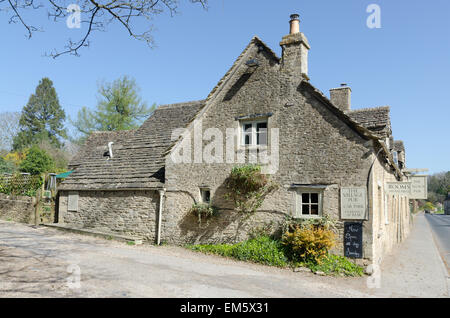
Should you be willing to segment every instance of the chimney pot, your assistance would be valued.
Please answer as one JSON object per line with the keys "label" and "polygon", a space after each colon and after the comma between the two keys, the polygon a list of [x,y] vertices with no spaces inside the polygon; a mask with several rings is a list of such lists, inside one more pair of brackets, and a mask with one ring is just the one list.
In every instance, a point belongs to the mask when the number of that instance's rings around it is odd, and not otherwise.
{"label": "chimney pot", "polygon": [[299,14],[291,14],[290,17],[290,34],[295,34],[300,32],[299,27],[300,20],[299,19]]}

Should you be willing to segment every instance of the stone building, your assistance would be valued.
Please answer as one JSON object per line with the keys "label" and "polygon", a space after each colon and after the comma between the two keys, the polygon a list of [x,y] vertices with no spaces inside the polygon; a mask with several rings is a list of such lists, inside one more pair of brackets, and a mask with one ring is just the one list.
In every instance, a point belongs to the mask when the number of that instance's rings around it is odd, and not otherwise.
{"label": "stone building", "polygon": [[[385,183],[403,180],[404,156],[401,167],[393,155],[395,147],[388,106],[351,110],[351,88],[345,85],[330,90],[330,99],[312,85],[308,76],[308,53],[310,46],[304,34],[300,32],[298,15],[291,15],[290,33],[281,39],[282,56],[278,57],[265,43],[255,36],[205,100],[164,106],[159,107],[141,127],[134,131],[93,133],[71,164],[75,171],[60,185],[59,221],[68,225],[143,237],[148,240],[175,244],[207,242],[234,242],[246,239],[251,230],[269,224],[275,232],[287,218],[317,218],[328,216],[337,222],[340,242],[334,252],[344,254],[344,228],[346,222],[354,221],[362,225],[362,253],[359,257],[370,262],[379,262],[390,249],[408,235],[410,222],[408,197],[385,193]],[[224,183],[233,167],[244,162],[258,162],[279,186],[277,190],[266,197],[261,207],[253,214],[243,216],[225,196],[227,190]],[[345,191],[356,188],[364,194],[362,206],[363,216],[356,218],[343,217],[342,196]],[[203,201],[209,201],[220,210],[207,224],[199,225],[196,217],[189,212],[192,205]]]}

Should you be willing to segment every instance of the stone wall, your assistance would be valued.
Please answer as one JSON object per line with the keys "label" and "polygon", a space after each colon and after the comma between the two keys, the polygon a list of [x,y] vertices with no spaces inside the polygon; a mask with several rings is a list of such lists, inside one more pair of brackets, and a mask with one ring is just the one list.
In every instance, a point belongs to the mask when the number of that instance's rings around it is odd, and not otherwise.
{"label": "stone wall", "polygon": [[4,194],[0,193],[0,219],[10,221],[25,223],[34,224],[35,216],[35,209],[34,205],[35,199],[31,197],[25,196],[11,196]]}
{"label": "stone wall", "polygon": [[409,197],[389,194],[385,192],[385,188],[386,182],[394,182],[397,181],[390,171],[388,166],[382,164],[377,160],[374,164],[372,177],[371,214],[373,222],[374,261],[377,264],[381,263],[382,259],[409,235],[410,230],[412,223],[412,217],[410,212]]}
{"label": "stone wall", "polygon": [[[167,189],[163,222],[163,239],[178,244],[186,242],[224,242],[239,241],[245,239],[251,229],[266,223],[278,224],[283,222],[287,216],[292,216],[295,206],[295,190],[291,184],[324,185],[323,200],[323,214],[330,216],[338,222],[339,234],[339,243],[336,249],[336,253],[343,253],[343,223],[340,219],[339,200],[340,187],[349,186],[366,187],[369,168],[374,156],[372,151],[364,139],[306,91],[300,89],[300,79],[290,80],[283,69],[262,51],[252,47],[243,59],[257,58],[260,65],[237,90],[236,85],[247,72],[246,65],[236,70],[228,85],[213,98],[204,114],[200,117],[203,131],[209,128],[218,128],[226,137],[226,128],[239,128],[239,122],[235,117],[259,114],[271,114],[268,118],[268,129],[279,128],[279,170],[271,177],[281,186],[276,192],[267,197],[259,211],[248,219],[232,211],[233,205],[223,198],[225,191],[224,182],[235,163],[174,163],[169,159],[166,163],[166,185]],[[221,208],[219,216],[213,218],[208,226],[199,227],[195,217],[188,214],[189,207],[200,199],[199,187],[206,186],[211,189],[212,204]],[[364,258],[372,259],[372,220],[364,222]],[[237,147],[236,153],[243,151],[242,147]],[[203,141],[204,148],[210,141]],[[269,150],[271,144],[269,131]]]}
{"label": "stone wall", "polygon": [[59,193],[59,223],[78,228],[94,229],[103,232],[110,232],[123,235],[129,235],[139,237],[153,242],[155,239],[156,225],[159,197],[158,191],[88,191],[69,192],[72,193],[78,193],[78,211],[68,211],[68,191],[63,191]]}

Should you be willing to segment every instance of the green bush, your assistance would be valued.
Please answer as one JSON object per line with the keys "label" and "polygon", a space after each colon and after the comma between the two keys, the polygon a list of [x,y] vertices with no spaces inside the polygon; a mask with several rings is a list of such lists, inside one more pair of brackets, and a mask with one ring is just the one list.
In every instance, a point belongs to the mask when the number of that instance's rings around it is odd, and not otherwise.
{"label": "green bush", "polygon": [[26,157],[21,163],[19,167],[20,171],[34,175],[38,175],[47,172],[53,168],[54,164],[53,160],[47,153],[36,146],[34,146],[27,150]]}
{"label": "green bush", "polygon": [[252,262],[279,267],[285,267],[289,264],[284,252],[283,246],[280,241],[274,240],[267,236],[262,236],[260,237],[251,239],[240,243],[234,244],[204,245],[188,245],[187,247],[192,250],[207,253],[215,254],[227,257],[231,257],[239,260]]}
{"label": "green bush", "polygon": [[346,257],[330,254],[320,260],[320,264],[315,262],[310,262],[299,264],[309,268],[314,272],[319,271],[325,272],[323,273],[327,274],[341,274],[347,276],[362,276],[364,272],[363,268],[349,261]]}
{"label": "green bush", "polygon": [[191,213],[197,216],[199,225],[201,225],[202,221],[202,220],[206,220],[208,219],[216,213],[216,208],[210,204],[208,203],[198,203],[193,205],[189,211],[189,213]]}

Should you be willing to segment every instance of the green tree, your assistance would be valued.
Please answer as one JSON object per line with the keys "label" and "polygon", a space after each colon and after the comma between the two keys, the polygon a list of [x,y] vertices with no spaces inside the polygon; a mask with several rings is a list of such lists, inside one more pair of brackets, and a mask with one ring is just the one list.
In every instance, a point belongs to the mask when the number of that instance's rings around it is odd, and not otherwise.
{"label": "green tree", "polygon": [[9,173],[9,174],[14,172],[15,168],[14,164],[11,162],[6,160],[2,157],[0,157],[0,174]]}
{"label": "green tree", "polygon": [[48,172],[53,168],[54,164],[53,159],[43,150],[38,147],[39,146],[34,145],[29,149],[26,154],[26,158],[20,163],[19,170],[23,172],[29,173],[33,175],[38,175],[43,173]]}
{"label": "green tree", "polygon": [[31,95],[27,104],[23,109],[19,122],[20,126],[20,130],[17,135],[13,138],[13,146],[14,150],[18,150],[26,148],[44,139],[48,139],[52,144],[58,148],[63,145],[58,138],[66,138],[66,132],[64,127],[64,123],[66,116],[64,111],[61,107],[52,81],[48,78],[43,78],[39,83],[34,94]]}
{"label": "green tree", "polygon": [[99,98],[97,106],[95,110],[90,110],[84,106],[78,113],[78,118],[73,124],[77,130],[82,135],[81,138],[85,138],[93,131],[108,131],[127,130],[137,128],[142,122],[146,118],[154,111],[156,107],[155,103],[149,108],[146,103],[142,101],[139,95],[139,88],[134,79],[124,76],[110,83],[104,83],[100,84],[98,90],[99,94]]}

